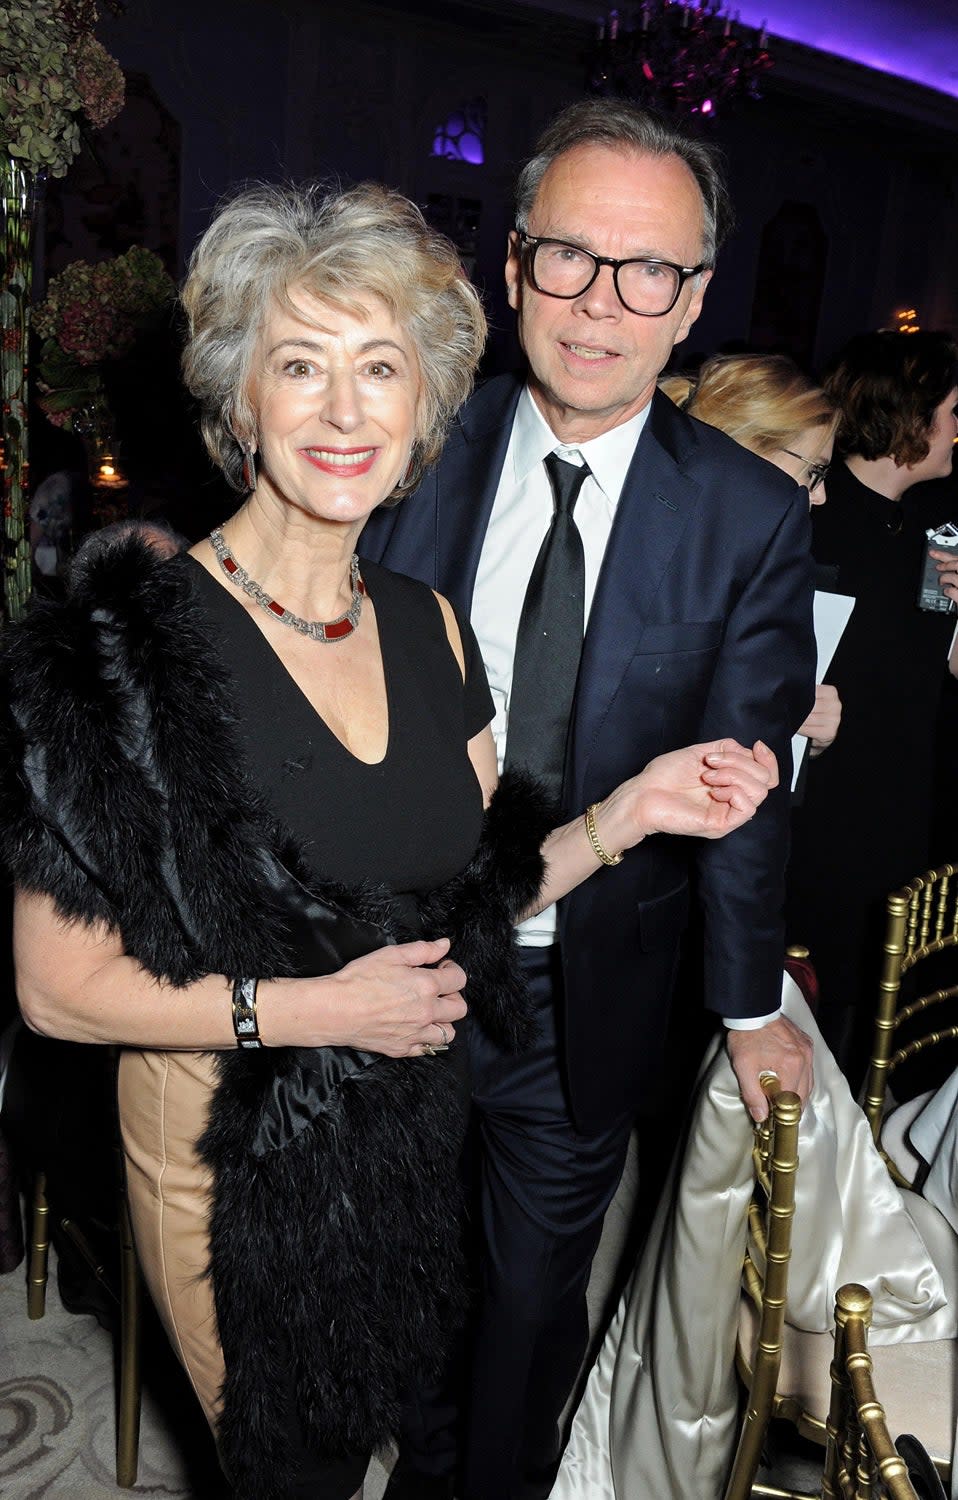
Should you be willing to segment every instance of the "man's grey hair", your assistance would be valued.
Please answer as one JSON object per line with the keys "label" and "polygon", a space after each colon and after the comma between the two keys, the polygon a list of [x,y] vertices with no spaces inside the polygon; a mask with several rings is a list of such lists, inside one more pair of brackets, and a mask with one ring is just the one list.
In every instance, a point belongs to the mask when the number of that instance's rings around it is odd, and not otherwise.
{"label": "man's grey hair", "polygon": [[537,141],[534,155],[520,171],[516,188],[516,227],[527,231],[529,217],[543,177],[554,160],[575,147],[594,145],[651,156],[678,156],[694,175],[702,198],[704,221],[702,260],[708,268],[714,265],[717,252],[733,224],[733,212],[726,185],[721,156],[717,149],[691,137],[663,118],[645,111],[622,99],[596,99],[580,101],[566,108],[550,122]]}

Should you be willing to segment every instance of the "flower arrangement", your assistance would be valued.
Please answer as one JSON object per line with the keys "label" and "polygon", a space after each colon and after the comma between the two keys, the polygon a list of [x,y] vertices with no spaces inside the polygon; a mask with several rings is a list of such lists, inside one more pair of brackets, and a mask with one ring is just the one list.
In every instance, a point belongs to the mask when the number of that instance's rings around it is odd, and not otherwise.
{"label": "flower arrangement", "polygon": [[[0,0],[0,148],[35,172],[46,170],[53,176],[62,178],[80,149],[80,118],[99,128],[114,118],[124,103],[124,78],[119,66],[92,34],[99,15],[94,0]],[[119,0],[108,0],[113,11],[121,9]]]}
{"label": "flower arrangement", "polygon": [[77,431],[77,414],[106,399],[101,364],[129,353],[138,338],[159,320],[175,298],[175,286],[157,254],[138,246],[117,257],[94,265],[78,259],[49,281],[46,298],[34,309],[33,325],[41,343],[37,368],[39,404],[54,425]]}

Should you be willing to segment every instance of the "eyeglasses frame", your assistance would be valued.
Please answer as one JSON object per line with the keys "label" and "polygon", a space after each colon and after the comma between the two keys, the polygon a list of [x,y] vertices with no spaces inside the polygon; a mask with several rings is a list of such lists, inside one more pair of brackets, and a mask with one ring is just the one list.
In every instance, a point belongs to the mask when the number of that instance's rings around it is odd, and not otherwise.
{"label": "eyeglasses frame", "polygon": [[817,461],[810,461],[803,455],[792,450],[782,447],[780,451],[798,459],[803,463],[808,471],[811,482],[806,486],[811,495],[826,479],[831,467],[831,461],[822,464]]}
{"label": "eyeglasses frame", "polygon": [[[528,273],[534,289],[541,294],[563,300],[575,300],[585,294],[594,284],[603,265],[612,268],[614,290],[622,306],[633,315],[652,318],[667,316],[675,307],[686,281],[708,269],[706,262],[693,267],[684,267],[657,257],[631,257],[620,259],[600,256],[584,247],[549,236],[532,236],[516,225],[515,232],[522,243],[521,250],[528,252]],[[593,274],[584,287],[571,295],[547,291],[538,285],[533,272],[535,252],[541,244],[563,245],[590,258],[594,264]],[[618,274],[621,267],[633,263],[657,265],[673,270],[678,278],[678,284],[673,298],[668,307],[657,313],[642,312],[629,306],[623,297],[619,287]]]}

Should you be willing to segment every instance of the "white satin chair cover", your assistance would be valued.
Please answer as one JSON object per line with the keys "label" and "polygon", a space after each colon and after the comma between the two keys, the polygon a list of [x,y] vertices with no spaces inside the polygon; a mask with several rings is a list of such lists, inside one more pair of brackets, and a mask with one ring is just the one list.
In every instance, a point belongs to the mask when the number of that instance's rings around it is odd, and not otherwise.
{"label": "white satin chair cover", "polygon": [[[752,1188],[752,1129],[720,1038],[716,1040],[701,1069],[689,1125],[641,1258],[624,1293],[586,1387],[550,1500],[717,1500],[725,1481],[738,1429],[738,1397],[734,1357],[748,1202]],[[783,1010],[815,1040],[815,1085],[801,1122],[789,1294],[789,1322],[818,1333],[831,1329],[836,1289],[848,1280],[869,1288],[875,1301],[872,1343],[947,1339],[958,1333],[958,1238],[924,1201],[898,1191],[874,1147],[865,1122],[795,983],[784,977]],[[914,1220],[908,1203],[918,1203]]]}
{"label": "white satin chair cover", "polygon": [[912,1123],[909,1132],[909,1142],[928,1165],[928,1174],[922,1189],[922,1196],[937,1207],[958,1234],[958,1069],[937,1091]]}

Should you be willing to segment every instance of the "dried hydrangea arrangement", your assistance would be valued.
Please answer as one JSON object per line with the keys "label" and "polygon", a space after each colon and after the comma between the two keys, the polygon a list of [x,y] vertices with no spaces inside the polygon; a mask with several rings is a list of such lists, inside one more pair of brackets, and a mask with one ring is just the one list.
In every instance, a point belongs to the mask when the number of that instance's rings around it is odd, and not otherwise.
{"label": "dried hydrangea arrangement", "polygon": [[100,128],[114,118],[124,102],[124,78],[119,66],[92,33],[99,15],[93,0],[0,0],[0,148],[35,172],[46,170],[51,176],[62,177],[79,150],[81,120]]}
{"label": "dried hydrangea arrangement", "polygon": [[122,255],[93,265],[78,259],[49,281],[46,298],[33,310],[33,326],[41,342],[37,372],[40,405],[54,425],[72,428],[76,414],[105,396],[99,365],[129,352],[139,335],[159,319],[175,298],[175,286],[157,254],[141,247],[133,247]]}

